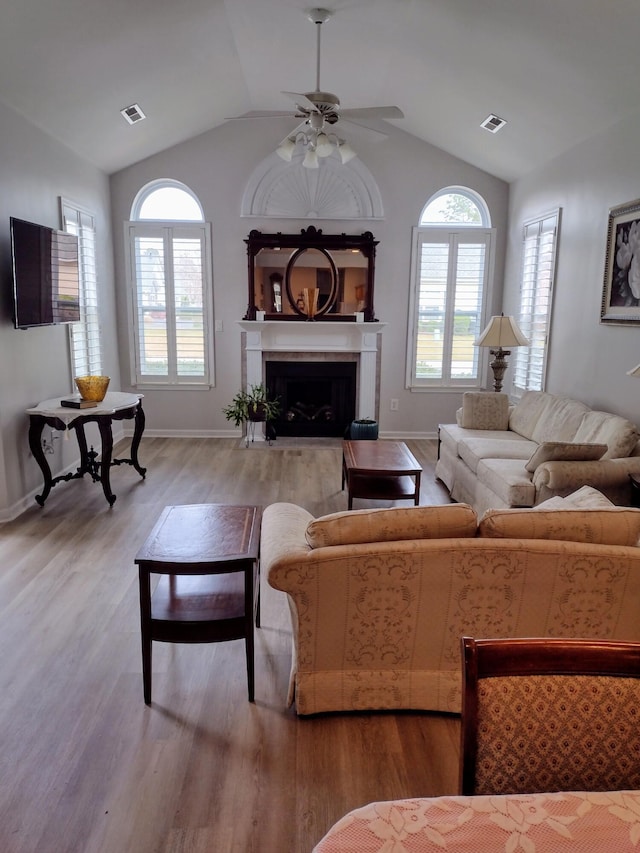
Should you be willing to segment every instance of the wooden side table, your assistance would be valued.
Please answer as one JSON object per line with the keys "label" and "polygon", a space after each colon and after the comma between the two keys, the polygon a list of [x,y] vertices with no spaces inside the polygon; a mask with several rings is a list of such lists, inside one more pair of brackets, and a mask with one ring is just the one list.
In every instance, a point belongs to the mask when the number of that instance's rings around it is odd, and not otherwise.
{"label": "wooden side table", "polygon": [[[135,558],[139,574],[144,703],[150,704],[152,679],[152,641],[179,643],[207,643],[245,639],[249,702],[254,700],[254,642],[253,625],[260,626],[259,550],[262,509],[258,507],[215,504],[167,506]],[[162,575],[152,597],[150,574]]]}
{"label": "wooden side table", "polygon": [[352,510],[354,497],[375,500],[392,500],[413,499],[415,505],[419,505],[422,468],[403,442],[387,440],[370,441],[366,440],[344,440],[343,445],[342,470],[342,490],[347,484],[348,498],[348,509]]}

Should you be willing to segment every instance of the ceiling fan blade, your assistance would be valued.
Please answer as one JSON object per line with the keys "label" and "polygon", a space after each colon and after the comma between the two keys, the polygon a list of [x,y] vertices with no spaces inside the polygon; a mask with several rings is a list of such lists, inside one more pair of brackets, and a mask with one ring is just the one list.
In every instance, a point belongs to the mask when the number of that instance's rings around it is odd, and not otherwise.
{"label": "ceiling fan blade", "polygon": [[316,105],[303,93],[299,93],[284,91],[280,93],[285,95],[293,100],[296,105],[304,109],[313,111],[317,111]]}
{"label": "ceiling fan blade", "polygon": [[[371,139],[375,141],[381,141],[388,138],[388,134],[380,131],[360,122],[341,117],[338,124],[341,128],[344,126],[349,126],[360,129],[366,132]],[[334,129],[337,125],[333,125]]]}
{"label": "ceiling fan blade", "polygon": [[364,118],[401,119],[405,117],[403,113],[397,106],[382,106],[380,107],[372,107],[344,109],[340,108],[340,116],[348,118]]}
{"label": "ceiling fan blade", "polygon": [[269,111],[253,110],[237,116],[225,117],[225,120],[237,120],[261,118],[286,117],[294,117],[296,114],[292,111]]}

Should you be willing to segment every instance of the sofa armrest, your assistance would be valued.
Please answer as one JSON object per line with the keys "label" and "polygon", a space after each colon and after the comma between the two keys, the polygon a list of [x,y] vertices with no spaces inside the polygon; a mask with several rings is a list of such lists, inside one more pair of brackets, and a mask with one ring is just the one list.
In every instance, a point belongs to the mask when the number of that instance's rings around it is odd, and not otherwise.
{"label": "sofa armrest", "polygon": [[621,459],[604,459],[596,461],[551,461],[543,463],[537,467],[533,475],[533,482],[537,492],[544,487],[553,492],[560,492],[586,485],[592,486],[602,491],[608,488],[617,488],[627,484],[629,473],[640,474],[640,457],[628,457]]}
{"label": "sofa armrest", "polygon": [[270,505],[264,510],[261,531],[261,568],[265,572],[270,584],[274,587],[270,573],[271,567],[285,559],[294,562],[302,557],[306,556],[311,549],[306,540],[305,533],[309,522],[313,520],[314,516],[302,507],[289,503],[276,503]]}

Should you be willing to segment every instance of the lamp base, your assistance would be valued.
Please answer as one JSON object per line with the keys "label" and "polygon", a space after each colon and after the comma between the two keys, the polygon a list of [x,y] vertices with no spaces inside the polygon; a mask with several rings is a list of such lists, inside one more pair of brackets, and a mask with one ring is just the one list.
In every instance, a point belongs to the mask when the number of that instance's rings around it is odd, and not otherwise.
{"label": "lamp base", "polygon": [[500,346],[497,350],[491,349],[490,354],[495,356],[494,360],[489,363],[494,375],[494,391],[499,393],[502,389],[502,382],[508,363],[505,357],[511,355],[511,351],[507,350],[503,350]]}

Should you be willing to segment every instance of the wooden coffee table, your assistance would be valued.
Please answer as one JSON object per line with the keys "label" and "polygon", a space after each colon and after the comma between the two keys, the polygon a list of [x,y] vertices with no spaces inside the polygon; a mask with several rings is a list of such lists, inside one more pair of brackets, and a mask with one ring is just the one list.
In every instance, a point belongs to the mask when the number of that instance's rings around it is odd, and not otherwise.
{"label": "wooden coffee table", "polygon": [[354,497],[375,500],[399,500],[413,498],[415,506],[419,504],[420,490],[421,467],[403,442],[387,440],[368,440],[354,441],[344,440],[343,445],[342,474],[342,490],[347,484],[348,494],[348,508],[352,509]]}
{"label": "wooden coffee table", "polygon": [[[167,506],[135,558],[139,571],[144,703],[151,703],[152,663],[152,640],[179,643],[206,643],[245,639],[249,702],[254,700],[254,623],[260,625],[259,568],[259,548],[262,511],[260,507],[216,504]],[[152,596],[150,590],[150,574],[160,574],[161,578]]]}

